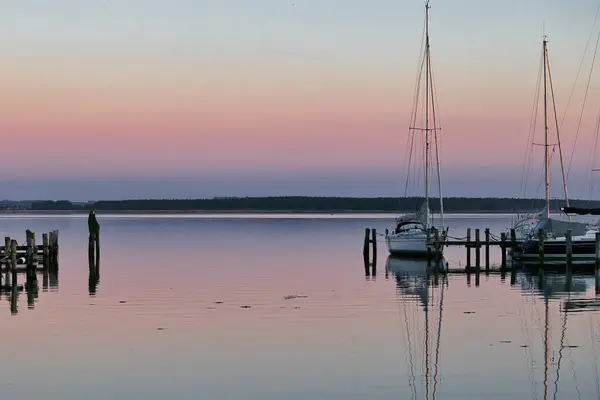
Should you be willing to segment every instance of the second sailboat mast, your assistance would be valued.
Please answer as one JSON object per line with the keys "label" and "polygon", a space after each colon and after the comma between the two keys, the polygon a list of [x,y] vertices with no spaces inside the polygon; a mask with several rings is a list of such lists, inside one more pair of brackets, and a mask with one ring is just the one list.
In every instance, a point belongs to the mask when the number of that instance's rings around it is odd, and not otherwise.
{"label": "second sailboat mast", "polygon": [[429,228],[429,189],[430,167],[430,163],[429,159],[430,155],[430,143],[429,120],[429,77],[429,70],[430,66],[429,57],[429,1],[427,1],[425,6],[426,10],[426,32],[425,55],[426,72],[425,81],[425,139],[426,143],[425,154],[425,187],[426,223]]}
{"label": "second sailboat mast", "polygon": [[546,217],[550,219],[550,193],[549,170],[549,154],[548,147],[549,149],[548,138],[548,129],[547,106],[547,39],[544,35],[543,44],[543,55],[544,95],[544,155],[545,159],[544,161],[545,183],[546,211]]}

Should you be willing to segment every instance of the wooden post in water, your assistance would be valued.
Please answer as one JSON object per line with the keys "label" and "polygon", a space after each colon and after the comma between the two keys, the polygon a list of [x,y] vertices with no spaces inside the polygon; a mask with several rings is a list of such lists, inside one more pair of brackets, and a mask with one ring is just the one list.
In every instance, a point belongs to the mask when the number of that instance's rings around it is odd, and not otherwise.
{"label": "wooden post in water", "polygon": [[513,228],[511,229],[510,230],[510,234],[511,250],[514,252],[516,250],[517,246],[516,234],[516,230]]}
{"label": "wooden post in water", "polygon": [[480,229],[478,228],[476,229],[475,230],[475,260],[477,272],[479,272],[480,266],[480,250],[481,246],[480,237]]}
{"label": "wooden post in water", "polygon": [[596,232],[595,237],[595,290],[596,294],[600,294],[600,232]]}
{"label": "wooden post in water", "polygon": [[566,291],[569,292],[571,291],[572,279],[572,230],[568,229],[565,234],[566,242]]}
{"label": "wooden post in water", "polygon": [[475,286],[478,287],[480,283],[480,250],[481,246],[480,239],[480,229],[476,228],[478,229],[475,229],[475,262],[476,266],[475,267],[476,269]]}
{"label": "wooden post in water", "polygon": [[32,235],[33,237],[33,232],[28,229],[27,231],[26,229],[26,256],[25,260],[26,260],[27,269],[31,268],[33,264],[34,250],[33,246],[33,242]]}
{"label": "wooden post in water", "polygon": [[42,237],[42,244],[43,248],[42,253],[42,262],[45,270],[46,269],[48,268],[49,260],[49,254],[48,243],[49,245],[48,238],[48,234],[43,232]]}
{"label": "wooden post in water", "polygon": [[11,271],[12,279],[11,281],[12,285],[16,285],[17,281],[17,241],[13,239],[12,239],[10,244],[11,254]]}
{"label": "wooden post in water", "polygon": [[35,233],[32,234],[33,248],[33,256],[34,256],[33,260],[33,264],[36,265],[38,264],[38,255],[36,238]]}
{"label": "wooden post in water", "polygon": [[506,268],[506,252],[507,248],[506,243],[506,233],[502,231],[501,236],[501,241],[500,245],[501,251],[501,269],[503,272]]}
{"label": "wooden post in water", "polygon": [[486,273],[489,273],[490,269],[490,255],[489,251],[490,241],[490,232],[489,228],[485,228],[485,255]]}
{"label": "wooden post in water", "polygon": [[364,244],[363,249],[363,255],[365,266],[368,267],[370,262],[370,230],[369,228],[365,228]]}
{"label": "wooden post in water", "polygon": [[544,250],[545,234],[545,230],[543,229],[539,229],[538,234],[538,251],[539,263],[539,267],[542,268],[544,267],[544,257],[545,259]]}
{"label": "wooden post in water", "polygon": [[372,267],[372,275],[376,275],[377,254],[377,241],[376,237],[377,233],[376,234],[376,229],[372,229],[371,232],[372,254],[373,252]]}
{"label": "wooden post in water", "polygon": [[3,258],[4,256],[5,274],[5,285],[8,285],[9,278],[9,274],[11,262],[10,253],[11,240],[10,237],[5,237],[5,244]]}
{"label": "wooden post in water", "polygon": [[59,239],[59,232],[58,230],[54,230],[54,243],[53,248],[54,246],[53,256],[53,260],[54,268],[57,269],[58,267]]}
{"label": "wooden post in water", "polygon": [[58,269],[58,231],[54,230],[49,233],[49,264],[51,269],[55,271]]}
{"label": "wooden post in water", "polygon": [[471,267],[471,228],[467,228],[466,245],[466,253],[467,251],[466,258],[467,256],[466,263],[466,267],[469,271]]}

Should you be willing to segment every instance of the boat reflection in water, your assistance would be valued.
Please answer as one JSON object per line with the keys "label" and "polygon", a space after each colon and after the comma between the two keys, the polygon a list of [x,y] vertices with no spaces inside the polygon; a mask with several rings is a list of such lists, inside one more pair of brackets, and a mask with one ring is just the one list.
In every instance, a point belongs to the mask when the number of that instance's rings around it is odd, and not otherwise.
{"label": "boat reflection in water", "polygon": [[516,279],[516,283],[523,293],[528,294],[535,294],[552,298],[564,298],[568,296],[578,294],[580,295],[585,294],[589,287],[591,282],[593,287],[593,277],[582,275],[572,275],[570,283],[565,274],[553,273],[549,273],[537,274],[526,271],[517,275]]}
{"label": "boat reflection in water", "polygon": [[[440,340],[442,332],[444,290],[448,283],[446,274],[433,274],[432,262],[425,259],[414,259],[389,256],[386,262],[386,273],[391,274],[395,277],[397,295],[402,324],[402,334],[407,363],[408,384],[413,398],[434,398],[441,382],[441,373],[439,365],[441,355]],[[439,261],[441,267],[446,264],[442,257]],[[419,373],[424,374],[417,379]],[[434,295],[435,290],[440,293]]]}

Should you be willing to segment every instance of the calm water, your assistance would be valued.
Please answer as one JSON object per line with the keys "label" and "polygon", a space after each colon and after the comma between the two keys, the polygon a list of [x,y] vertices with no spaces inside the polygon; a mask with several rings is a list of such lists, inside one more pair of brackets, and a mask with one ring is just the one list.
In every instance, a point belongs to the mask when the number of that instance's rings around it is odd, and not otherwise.
{"label": "calm water", "polygon": [[[547,275],[545,287],[535,277],[519,274],[515,285],[497,275],[483,276],[478,287],[464,275],[451,275],[434,284],[418,273],[419,264],[391,261],[386,275],[387,250],[381,242],[377,277],[366,277],[362,261],[362,241],[365,227],[374,227],[383,232],[392,216],[222,216],[100,216],[102,249],[99,281],[95,295],[89,295],[86,216],[0,216],[0,235],[23,237],[27,227],[39,233],[60,229],[60,266],[58,281],[52,278],[44,289],[41,275],[39,295],[32,307],[28,307],[26,293],[19,294],[17,314],[12,315],[7,295],[2,293],[0,310],[3,344],[0,383],[2,398],[11,399],[390,399],[394,398],[501,399],[560,398],[599,398],[600,314],[590,306],[594,297],[594,278],[575,277],[571,294],[564,292],[564,278]],[[508,225],[510,216],[449,216],[452,235],[463,236],[466,228],[489,228],[497,234]],[[445,256],[452,266],[464,265],[464,249],[449,249]],[[493,250],[492,259],[498,263],[499,251]]]}

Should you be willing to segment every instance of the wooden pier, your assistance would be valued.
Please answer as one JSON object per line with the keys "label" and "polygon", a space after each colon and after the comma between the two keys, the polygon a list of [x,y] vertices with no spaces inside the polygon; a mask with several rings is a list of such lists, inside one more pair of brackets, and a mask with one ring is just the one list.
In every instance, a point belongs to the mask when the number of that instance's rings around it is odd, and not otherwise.
{"label": "wooden pier", "polygon": [[[471,275],[475,274],[475,285],[479,287],[481,271],[487,276],[491,273],[499,273],[503,280],[510,271],[510,284],[515,285],[517,268],[526,266],[533,267],[533,271],[542,282],[547,272],[564,274],[566,278],[565,290],[570,291],[572,281],[573,269],[575,268],[582,272],[595,275],[595,289],[596,295],[600,295],[600,232],[595,233],[595,252],[575,261],[573,254],[572,230],[565,231],[565,254],[545,255],[543,244],[547,234],[543,229],[537,232],[539,247],[537,257],[533,254],[533,262],[522,263],[507,252],[517,249],[521,242],[517,241],[514,228],[510,230],[510,238],[503,231],[499,238],[491,234],[489,229],[484,229],[484,237],[481,241],[480,229],[475,229],[475,236],[471,235],[472,229],[467,229],[466,236],[462,238],[449,237],[441,238],[439,232],[433,232],[429,246],[433,251],[441,247],[461,246],[466,248],[466,264],[464,268],[447,268],[439,269],[439,252],[432,251],[432,255],[438,254],[435,261],[427,260],[436,282],[439,274],[458,273],[466,274],[467,284],[471,284]],[[366,279],[375,279],[377,262],[377,230],[367,228],[365,232],[363,252]],[[490,249],[493,245],[501,249],[501,262],[499,266],[490,264]],[[481,248],[484,248],[484,265],[481,261]],[[475,252],[474,265],[471,255],[472,248]],[[386,267],[386,279],[389,272]],[[370,258],[371,251],[374,256]]]}
{"label": "wooden pier", "polygon": [[17,240],[10,237],[5,237],[4,246],[0,246],[0,272],[12,272],[10,271],[24,272],[32,266],[37,269],[54,268],[58,268],[58,231],[53,231],[42,234],[42,244],[37,244],[35,233],[27,229],[25,242],[19,245]]}
{"label": "wooden pier", "polygon": [[[15,238],[5,237],[4,246],[0,246],[0,293],[6,293],[10,304],[11,315],[17,314],[18,293],[26,291],[28,308],[32,309],[39,290],[37,271],[42,271],[42,288],[47,291],[50,282],[50,287],[58,287],[58,257],[59,243],[57,230],[41,234],[41,244],[37,244],[35,233],[27,229],[25,235],[25,241],[21,245]],[[23,285],[18,283],[18,274],[26,274],[26,279]]]}
{"label": "wooden pier", "polygon": [[[483,239],[480,229],[467,228],[465,237],[442,237],[436,228],[431,234],[428,245],[432,254],[438,254],[438,248],[456,246],[466,248],[466,264],[464,268],[446,269],[450,272],[475,272],[485,267],[486,272],[514,269],[518,266],[531,265],[544,269],[563,269],[567,273],[571,273],[573,267],[590,270],[592,268],[600,274],[600,233],[596,233],[595,240],[595,253],[579,257],[575,260],[573,256],[572,230],[565,231],[566,245],[566,254],[544,255],[544,241],[547,233],[543,230],[538,231],[539,254],[528,257],[527,261],[518,256],[513,256],[514,251],[518,249],[522,242],[517,240],[515,229],[510,229],[510,237],[504,231],[498,237],[490,233],[489,229],[483,230]],[[376,267],[377,259],[377,233],[375,229],[366,228],[363,251],[365,262],[365,267]],[[499,266],[490,264],[490,248],[495,246],[501,250],[501,261]],[[373,256],[372,262],[370,258],[371,252]]]}

